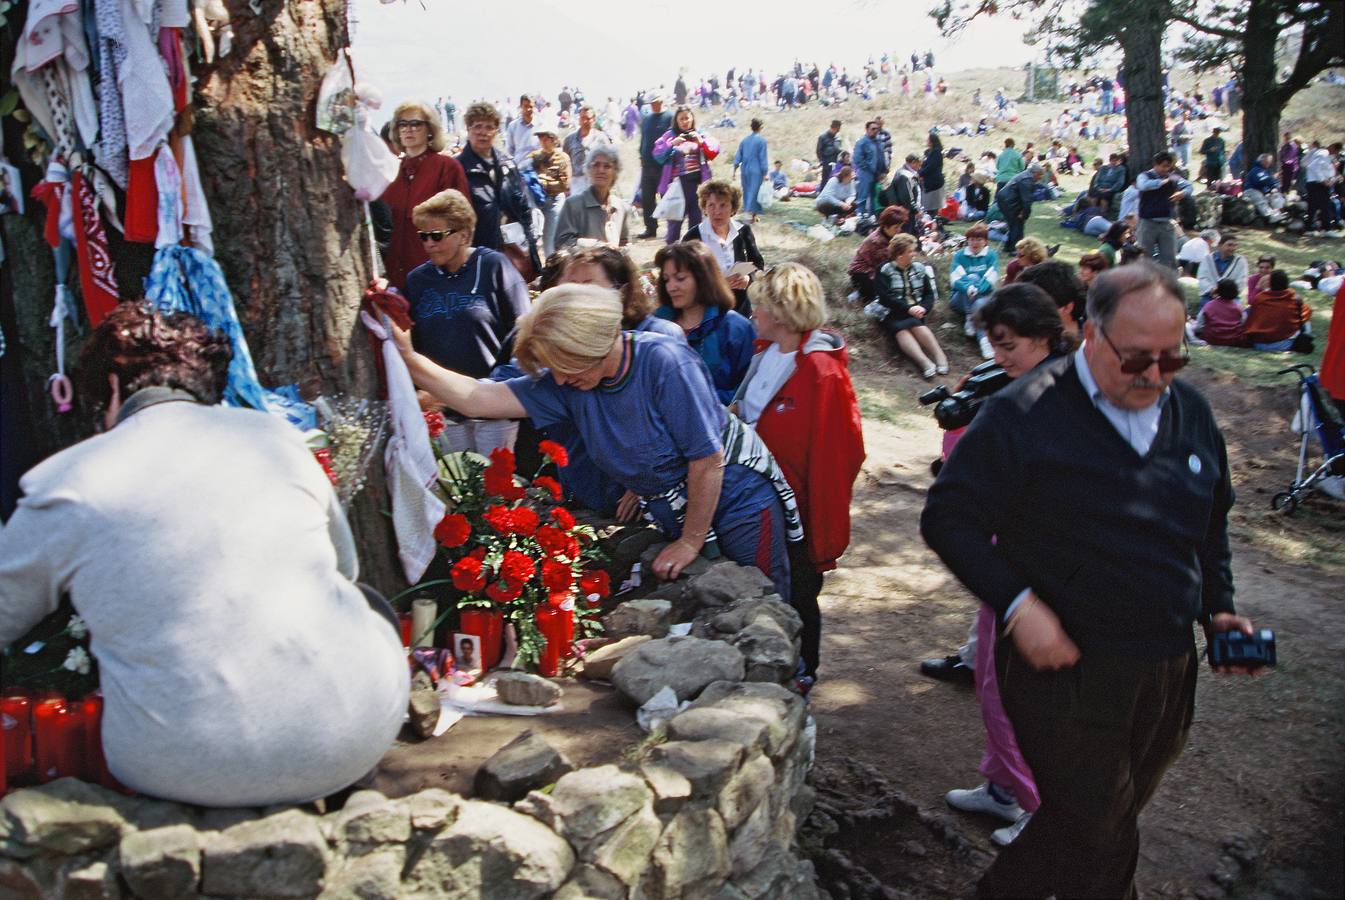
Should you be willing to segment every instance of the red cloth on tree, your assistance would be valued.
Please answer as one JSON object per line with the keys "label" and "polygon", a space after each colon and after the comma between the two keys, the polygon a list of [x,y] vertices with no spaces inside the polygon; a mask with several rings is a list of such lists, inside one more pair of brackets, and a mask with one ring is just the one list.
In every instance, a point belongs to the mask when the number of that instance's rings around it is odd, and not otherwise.
{"label": "red cloth on tree", "polygon": [[1334,299],[1332,317],[1321,365],[1319,379],[1329,395],[1339,401],[1345,402],[1345,284],[1342,284]]}
{"label": "red cloth on tree", "polygon": [[440,192],[451,188],[459,191],[470,201],[470,190],[462,165],[446,154],[428,151],[417,157],[402,157],[397,178],[379,199],[389,206],[392,222],[392,232],[385,258],[388,282],[399,290],[404,289],[407,273],[429,260],[411,218],[414,207]]}
{"label": "red cloth on tree", "polygon": [[43,181],[36,184],[30,193],[32,199],[39,201],[46,207],[46,216],[43,235],[50,247],[55,248],[62,242],[59,230],[60,207],[63,193],[67,186],[62,183]]}
{"label": "red cloth on tree", "polygon": [[82,295],[90,323],[95,327],[118,305],[119,299],[113,264],[98,206],[98,198],[86,179],[76,170],[71,176],[76,222],[76,247]]}
{"label": "red cloth on tree", "polygon": [[152,156],[130,162],[124,217],[124,236],[127,241],[141,243],[155,243],[158,231],[158,191],[154,167],[157,151]]}

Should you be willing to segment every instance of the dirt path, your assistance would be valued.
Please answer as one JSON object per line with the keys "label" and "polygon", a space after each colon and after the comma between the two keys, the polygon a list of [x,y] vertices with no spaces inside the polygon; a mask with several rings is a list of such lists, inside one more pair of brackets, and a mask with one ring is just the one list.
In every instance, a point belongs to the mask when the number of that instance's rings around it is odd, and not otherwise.
{"label": "dirt path", "polygon": [[[918,520],[940,436],[930,416],[897,414],[895,423],[865,421],[869,458],[855,493],[855,541],[839,572],[829,577],[823,596],[823,675],[811,702],[819,724],[819,814],[813,822],[812,840],[826,843],[818,865],[833,894],[855,896],[967,896],[995,850],[988,836],[997,823],[950,811],[941,798],[949,788],[975,786],[983,732],[973,691],[927,679],[917,672],[918,660],[950,652],[963,642],[975,603],[925,546],[918,533]],[[1201,675],[1191,742],[1141,820],[1142,845],[1138,882],[1147,896],[1341,897],[1342,837],[1345,832],[1345,754],[1345,692],[1340,655],[1345,642],[1345,578],[1285,563],[1239,533],[1233,548],[1240,611],[1277,630],[1280,670],[1257,681]],[[1241,479],[1240,511],[1261,508],[1285,480],[1293,459],[1285,450],[1285,393],[1256,393],[1198,371],[1191,378],[1209,392],[1222,420]],[[859,371],[855,380],[861,389],[893,388],[893,376]],[[895,390],[915,391],[917,382],[899,374]]]}

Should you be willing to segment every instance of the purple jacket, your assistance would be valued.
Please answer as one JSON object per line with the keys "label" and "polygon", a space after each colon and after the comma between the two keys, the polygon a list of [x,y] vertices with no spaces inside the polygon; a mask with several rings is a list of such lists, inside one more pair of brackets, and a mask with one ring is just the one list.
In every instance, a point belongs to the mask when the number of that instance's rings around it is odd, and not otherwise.
{"label": "purple jacket", "polygon": [[[684,167],[685,155],[673,148],[673,141],[679,133],[669,128],[655,143],[653,153],[655,160],[663,163],[662,174],[658,189],[660,195],[666,192],[673,179],[681,175]],[[711,178],[709,163],[720,153],[719,142],[712,136],[697,131],[699,139],[700,170],[702,183]],[[695,202],[694,198],[688,198],[688,202]]]}

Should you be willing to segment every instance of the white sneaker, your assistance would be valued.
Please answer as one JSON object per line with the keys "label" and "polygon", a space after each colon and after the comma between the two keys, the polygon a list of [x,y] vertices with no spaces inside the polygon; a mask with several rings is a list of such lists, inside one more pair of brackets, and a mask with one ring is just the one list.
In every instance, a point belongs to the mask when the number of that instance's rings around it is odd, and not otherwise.
{"label": "white sneaker", "polygon": [[847,296],[847,300],[852,303],[855,303],[859,301],[861,296],[858,291],[851,291]]}
{"label": "white sneaker", "polygon": [[936,373],[939,375],[947,375],[949,372],[949,366],[945,364],[943,365],[936,365]]}
{"label": "white sneaker", "polygon": [[964,335],[970,338],[976,338],[976,329],[970,313],[965,316],[963,328]]}
{"label": "white sneaker", "polygon": [[952,807],[961,811],[983,813],[995,815],[1011,823],[1016,823],[1024,813],[1020,806],[1015,801],[1007,804],[998,802],[990,793],[988,783],[983,783],[976,788],[968,790],[964,789],[955,789],[948,792],[945,797],[947,803]]}
{"label": "white sneaker", "polygon": [[991,840],[1001,847],[1010,845],[1019,835],[1031,819],[1033,814],[1025,811],[1013,824],[992,831]]}
{"label": "white sneaker", "polygon": [[985,360],[990,360],[994,358],[994,350],[988,337],[983,335],[978,340],[981,357]]}

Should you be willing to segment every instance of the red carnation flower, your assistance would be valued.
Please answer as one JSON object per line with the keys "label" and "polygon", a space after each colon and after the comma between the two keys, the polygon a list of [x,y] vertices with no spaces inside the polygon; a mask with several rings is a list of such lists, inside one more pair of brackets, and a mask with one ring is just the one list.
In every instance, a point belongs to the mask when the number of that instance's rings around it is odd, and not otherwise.
{"label": "red carnation flower", "polygon": [[500,505],[491,505],[482,516],[496,531],[502,534],[509,534],[512,523],[512,510]]}
{"label": "red carnation flower", "polygon": [[536,563],[525,554],[514,550],[505,551],[500,567],[500,577],[511,585],[520,587],[532,578],[536,570]]}
{"label": "red carnation flower", "polygon": [[502,579],[488,586],[485,591],[487,597],[499,604],[503,605],[518,599],[521,595],[523,589],[521,585],[517,587],[512,586]]}
{"label": "red carnation flower", "polygon": [[533,536],[540,524],[540,518],[534,510],[528,507],[517,507],[512,512],[512,532],[525,537]]}
{"label": "red carnation flower", "polygon": [[545,490],[551,497],[555,501],[560,501],[562,497],[562,489],[560,484],[554,479],[547,476],[541,476],[533,480],[533,486]]}
{"label": "red carnation flower", "polygon": [[562,529],[568,532],[576,526],[576,521],[573,515],[566,509],[562,507],[556,507],[551,510],[550,515],[553,521]]}
{"label": "red carnation flower", "polygon": [[522,499],[525,494],[524,489],[516,484],[512,471],[492,465],[485,470],[484,477],[484,483],[486,492],[491,495],[498,496],[507,501]]}
{"label": "red carnation flower", "polygon": [[604,599],[611,593],[610,574],[604,570],[593,570],[584,573],[580,580],[580,591],[586,598],[596,594],[599,599]]}
{"label": "red carnation flower", "polygon": [[437,438],[442,434],[446,426],[446,421],[442,413],[437,410],[425,410],[423,416],[425,421],[431,438]]}
{"label": "red carnation flower", "polygon": [[493,449],[490,453],[490,467],[504,470],[512,474],[515,470],[515,457],[512,451],[503,447]]}
{"label": "red carnation flower", "polygon": [[542,564],[542,572],[541,579],[543,584],[550,592],[568,592],[573,582],[573,572],[570,566],[553,560],[545,560]]}
{"label": "red carnation flower", "polygon": [[433,534],[436,541],[446,548],[455,548],[464,544],[471,535],[471,527],[467,518],[463,515],[454,513],[445,515],[435,528]]}
{"label": "red carnation flower", "polygon": [[477,546],[468,553],[470,557],[479,561],[483,561],[487,552],[485,546]]}
{"label": "red carnation flower", "polygon": [[485,586],[486,579],[481,561],[469,556],[458,561],[451,569],[451,576],[454,586],[459,590],[469,593],[475,593],[481,591]]}
{"label": "red carnation flower", "polygon": [[544,440],[539,443],[539,451],[553,462],[559,467],[565,467],[568,463],[568,452],[563,446],[553,441],[548,440]]}

